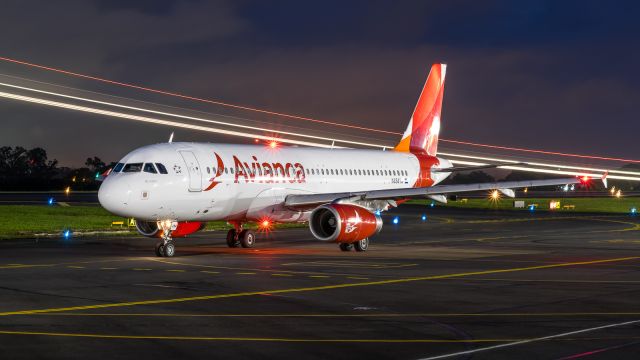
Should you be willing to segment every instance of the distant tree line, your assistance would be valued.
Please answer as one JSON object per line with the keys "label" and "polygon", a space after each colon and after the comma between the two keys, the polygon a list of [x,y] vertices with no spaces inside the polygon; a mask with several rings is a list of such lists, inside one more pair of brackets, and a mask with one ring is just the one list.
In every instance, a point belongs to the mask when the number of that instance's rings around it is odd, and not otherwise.
{"label": "distant tree line", "polygon": [[100,184],[96,179],[96,175],[105,171],[114,164],[106,164],[98,157],[87,158],[84,167],[77,168],[59,167],[57,159],[49,160],[45,149],[37,147],[30,150],[20,146],[13,147],[5,146],[0,148],[0,191],[40,191],[63,190],[70,185],[73,190],[97,190]]}

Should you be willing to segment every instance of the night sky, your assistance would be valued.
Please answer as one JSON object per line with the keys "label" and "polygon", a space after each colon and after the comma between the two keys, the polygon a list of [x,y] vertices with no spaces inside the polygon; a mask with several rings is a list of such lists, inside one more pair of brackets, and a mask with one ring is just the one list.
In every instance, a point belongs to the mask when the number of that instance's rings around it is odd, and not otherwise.
{"label": "night sky", "polygon": [[[4,0],[0,12],[0,55],[123,81],[209,98],[311,117],[403,132],[432,62],[448,63],[441,137],[451,139],[639,159],[640,102],[640,3],[635,1],[283,1],[230,1],[112,0],[42,1]],[[78,165],[91,155],[113,162],[140,145],[166,141],[172,129],[14,102],[0,99],[0,146],[43,147],[64,165]],[[46,74],[0,63],[0,73],[29,77],[148,100],[147,95],[110,88],[62,77],[49,78]],[[247,141],[178,130],[176,141]],[[153,101],[170,103],[171,99],[154,96]],[[251,118],[251,113],[236,113]]]}

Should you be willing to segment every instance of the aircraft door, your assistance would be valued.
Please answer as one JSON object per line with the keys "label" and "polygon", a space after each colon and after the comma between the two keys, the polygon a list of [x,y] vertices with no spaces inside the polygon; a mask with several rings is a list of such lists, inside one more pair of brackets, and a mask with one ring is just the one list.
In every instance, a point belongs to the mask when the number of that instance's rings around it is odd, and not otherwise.
{"label": "aircraft door", "polygon": [[196,157],[192,151],[179,151],[179,152],[185,162],[188,170],[189,180],[189,191],[194,192],[198,192],[202,191],[202,175],[199,163]]}

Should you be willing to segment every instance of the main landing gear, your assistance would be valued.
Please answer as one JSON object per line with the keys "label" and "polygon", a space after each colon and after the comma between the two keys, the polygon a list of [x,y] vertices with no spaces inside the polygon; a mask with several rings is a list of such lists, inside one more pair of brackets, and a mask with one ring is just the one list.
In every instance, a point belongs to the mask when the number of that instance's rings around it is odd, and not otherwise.
{"label": "main landing gear", "polygon": [[339,246],[341,251],[345,251],[346,252],[350,251],[354,249],[358,252],[363,252],[367,250],[369,246],[369,240],[370,239],[366,238],[352,243],[340,243]]}
{"label": "main landing gear", "polygon": [[231,223],[234,227],[234,229],[230,229],[227,234],[226,241],[227,239],[227,245],[231,248],[236,248],[240,246],[244,248],[250,248],[255,245],[256,237],[255,232],[251,230],[247,229],[242,229],[242,223],[236,222]]}

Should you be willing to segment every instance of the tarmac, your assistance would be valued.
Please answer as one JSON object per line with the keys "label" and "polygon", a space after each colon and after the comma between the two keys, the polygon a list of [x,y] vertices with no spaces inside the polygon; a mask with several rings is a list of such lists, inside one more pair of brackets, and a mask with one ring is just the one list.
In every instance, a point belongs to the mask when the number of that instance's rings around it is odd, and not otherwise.
{"label": "tarmac", "polygon": [[[640,352],[640,218],[622,215],[485,211],[435,208],[407,205],[386,214],[382,233],[372,238],[369,252],[340,252],[336,244],[315,241],[307,229],[286,229],[260,234],[255,249],[228,249],[222,232],[206,232],[178,241],[176,258],[158,258],[153,255],[154,239],[110,237],[8,240],[0,242],[0,352],[2,359],[156,359],[161,358],[428,359],[637,359]],[[397,226],[390,220],[399,217]]]}

